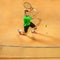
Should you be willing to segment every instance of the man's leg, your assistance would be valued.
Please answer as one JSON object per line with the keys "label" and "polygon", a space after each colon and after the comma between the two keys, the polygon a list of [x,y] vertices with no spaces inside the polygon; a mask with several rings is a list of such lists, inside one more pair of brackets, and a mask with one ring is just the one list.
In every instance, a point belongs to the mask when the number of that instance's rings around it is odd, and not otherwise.
{"label": "man's leg", "polygon": [[33,28],[32,33],[36,33],[36,29],[37,29],[36,25],[31,22],[30,26]]}
{"label": "man's leg", "polygon": [[18,29],[19,34],[22,35],[27,35],[28,30],[29,26],[24,26],[24,31]]}
{"label": "man's leg", "polygon": [[27,35],[28,30],[29,26],[24,26],[24,35]]}

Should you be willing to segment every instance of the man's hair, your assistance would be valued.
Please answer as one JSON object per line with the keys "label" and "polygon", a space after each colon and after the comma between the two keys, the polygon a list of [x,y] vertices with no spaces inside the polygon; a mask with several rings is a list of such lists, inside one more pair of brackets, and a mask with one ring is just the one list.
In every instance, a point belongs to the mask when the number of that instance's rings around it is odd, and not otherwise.
{"label": "man's hair", "polygon": [[27,10],[24,11],[25,13],[30,11]]}

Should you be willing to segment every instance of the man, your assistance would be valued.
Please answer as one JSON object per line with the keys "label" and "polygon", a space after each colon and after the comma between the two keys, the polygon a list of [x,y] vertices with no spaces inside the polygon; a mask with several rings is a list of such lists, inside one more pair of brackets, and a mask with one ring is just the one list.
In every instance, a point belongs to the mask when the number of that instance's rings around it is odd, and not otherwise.
{"label": "man", "polygon": [[19,33],[22,35],[26,35],[28,31],[29,27],[33,28],[32,33],[36,33],[36,29],[37,29],[35,24],[34,24],[30,21],[33,19],[29,14],[30,11],[26,10],[23,12],[25,13],[24,18],[24,32],[22,33],[19,29]]}

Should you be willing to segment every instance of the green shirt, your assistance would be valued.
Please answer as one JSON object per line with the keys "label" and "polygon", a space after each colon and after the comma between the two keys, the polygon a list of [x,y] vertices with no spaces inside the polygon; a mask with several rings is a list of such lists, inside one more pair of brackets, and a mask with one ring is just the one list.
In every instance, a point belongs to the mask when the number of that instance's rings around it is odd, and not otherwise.
{"label": "green shirt", "polygon": [[32,19],[32,17],[30,16],[24,16],[24,26],[29,26]]}

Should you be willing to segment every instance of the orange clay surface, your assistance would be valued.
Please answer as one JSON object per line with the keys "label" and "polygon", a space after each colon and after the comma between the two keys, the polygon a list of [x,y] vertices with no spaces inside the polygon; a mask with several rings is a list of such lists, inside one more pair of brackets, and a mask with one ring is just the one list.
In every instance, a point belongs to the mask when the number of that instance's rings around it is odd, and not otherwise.
{"label": "orange clay surface", "polygon": [[[0,44],[5,44],[19,46],[60,46],[60,0],[0,0]],[[37,10],[41,13],[37,16],[41,19],[41,22],[39,26],[37,26],[37,32],[40,32],[37,34],[32,34],[31,31],[33,29],[29,28],[28,35],[29,36],[25,36],[19,35],[19,34],[17,30],[18,29],[22,29],[23,31],[23,23],[24,9],[25,9],[23,5],[24,1],[25,3],[26,1],[31,3],[34,8],[39,9]],[[37,23],[38,22],[36,18],[34,21],[34,23]],[[5,49],[4,47],[3,51]],[[7,53],[7,50],[6,51]],[[7,54],[8,56],[8,53]]]}

